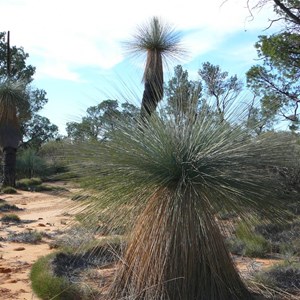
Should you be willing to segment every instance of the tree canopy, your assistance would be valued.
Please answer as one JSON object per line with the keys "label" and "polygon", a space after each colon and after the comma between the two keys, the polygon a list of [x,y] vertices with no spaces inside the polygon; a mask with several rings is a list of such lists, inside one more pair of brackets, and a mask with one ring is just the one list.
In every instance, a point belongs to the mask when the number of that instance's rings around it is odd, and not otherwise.
{"label": "tree canopy", "polygon": [[[299,1],[289,0],[279,1],[281,0],[274,0],[274,10],[278,16],[278,20],[283,20],[284,24],[283,29],[278,33],[268,36],[264,35],[259,37],[259,41],[255,44],[257,50],[258,56],[262,63],[251,67],[247,74],[247,83],[256,96],[260,97],[261,101],[261,120],[272,122],[285,120],[289,122],[289,129],[294,130],[298,129],[299,119],[300,85],[299,79],[300,73],[300,37],[299,33],[300,25],[300,6]],[[259,5],[265,5],[267,1],[261,1]]]}
{"label": "tree canopy", "polygon": [[74,141],[101,140],[109,137],[110,132],[114,130],[116,122],[121,118],[131,119],[135,117],[139,114],[139,109],[133,105],[129,103],[122,103],[120,108],[117,100],[104,100],[97,105],[89,107],[86,111],[86,115],[82,118],[80,122],[68,122],[66,128],[68,138]]}

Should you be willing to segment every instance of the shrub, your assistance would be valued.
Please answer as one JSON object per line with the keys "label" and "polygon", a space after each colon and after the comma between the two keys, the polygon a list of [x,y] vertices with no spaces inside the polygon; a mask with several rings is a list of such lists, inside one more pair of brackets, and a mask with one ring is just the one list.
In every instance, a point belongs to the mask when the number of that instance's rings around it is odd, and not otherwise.
{"label": "shrub", "polygon": [[2,191],[3,193],[8,194],[16,194],[17,192],[18,191],[14,188],[9,186],[5,187],[2,189]]}
{"label": "shrub", "polygon": [[16,168],[18,176],[29,178],[31,178],[35,176],[44,176],[48,174],[48,167],[46,163],[37,153],[34,149],[29,148],[20,152],[20,153],[17,157],[17,163]]}
{"label": "shrub", "polygon": [[20,223],[21,221],[21,219],[19,218],[20,217],[14,214],[7,214],[5,215],[1,218],[2,223],[3,222],[5,222]]}
{"label": "shrub", "polygon": [[75,285],[69,283],[65,278],[56,276],[52,274],[51,269],[51,264],[53,259],[55,255],[51,254],[37,260],[33,265],[31,271],[30,276],[32,287],[37,296],[45,300],[55,299],[56,300],[70,300],[81,299],[77,295]]}
{"label": "shrub", "polygon": [[270,223],[257,225],[255,228],[255,232],[265,237],[269,242],[272,246],[272,252],[274,252],[286,255],[286,254],[291,255],[298,255],[300,252],[300,224],[298,220],[285,224],[274,224]]}
{"label": "shrub", "polygon": [[35,177],[33,178],[25,178],[21,179],[16,182],[16,186],[21,189],[26,190],[33,188],[35,186],[41,185],[42,184],[42,180],[39,178]]}
{"label": "shrub", "polygon": [[57,140],[55,141],[48,141],[47,143],[43,144],[39,152],[40,157],[42,157],[47,163],[49,167],[49,175],[54,175],[61,174],[65,172],[67,172],[66,162],[62,160],[64,149],[64,142],[62,141]]}
{"label": "shrub", "polygon": [[42,184],[42,185],[35,186],[35,191],[40,192],[44,192],[42,191],[48,192],[46,191],[51,192],[56,192],[69,191],[64,187],[60,186],[46,185]]}
{"label": "shrub", "polygon": [[5,201],[1,201],[0,204],[0,212],[16,211],[23,210],[15,205],[12,205],[8,203]]}
{"label": "shrub", "polygon": [[236,236],[237,240],[241,242],[243,245],[243,254],[250,257],[265,257],[267,253],[271,251],[271,246],[269,242],[261,235],[254,232],[254,229],[249,228],[246,223],[242,222],[241,222],[237,225],[236,232]]}
{"label": "shrub", "polygon": [[[43,299],[71,300],[90,299],[100,299],[100,289],[96,290],[89,285],[85,280],[85,274],[101,266],[109,264],[116,261],[120,254],[121,250],[121,242],[115,240],[110,243],[104,241],[98,245],[74,254],[68,251],[55,253],[39,259],[32,267],[30,277],[33,289],[38,296]],[[94,280],[99,280],[99,277],[95,276]],[[80,283],[84,281],[84,284]]]}
{"label": "shrub", "polygon": [[42,235],[38,231],[34,230],[36,231],[28,231],[26,232],[9,234],[7,238],[9,241],[16,242],[24,243],[35,244],[39,243],[42,239]]}
{"label": "shrub", "polygon": [[59,247],[70,251],[74,251],[78,250],[80,246],[86,245],[90,245],[95,242],[94,232],[91,231],[86,228],[79,226],[75,226],[73,227],[72,227],[67,231],[63,235],[56,239],[55,243],[55,247]]}
{"label": "shrub", "polygon": [[300,267],[299,263],[294,263],[296,262],[290,263],[285,262],[274,266],[266,270],[261,271],[255,275],[255,280],[266,285],[270,286],[274,288],[280,289],[290,293],[299,292],[300,288]]}
{"label": "shrub", "polygon": [[232,254],[239,255],[244,255],[245,253],[245,243],[238,239],[234,237],[229,237],[231,238],[227,238],[226,241],[225,240],[228,249]]}

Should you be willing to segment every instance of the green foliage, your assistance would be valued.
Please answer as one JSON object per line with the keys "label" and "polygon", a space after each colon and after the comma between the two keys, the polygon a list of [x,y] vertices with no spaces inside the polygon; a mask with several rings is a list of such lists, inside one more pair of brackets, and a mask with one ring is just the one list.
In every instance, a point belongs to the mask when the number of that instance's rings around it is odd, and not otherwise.
{"label": "green foliage", "polygon": [[263,236],[272,246],[272,253],[279,253],[285,256],[292,255],[300,255],[300,225],[299,220],[296,219],[288,223],[281,224],[267,223],[263,224],[259,224],[255,226],[255,232]]}
{"label": "green foliage", "polygon": [[278,117],[282,117],[286,120],[290,122],[290,129],[294,131],[297,129],[299,122],[299,116],[298,107],[300,100],[300,87],[299,83],[300,67],[299,61],[300,57],[300,53],[299,49],[300,43],[300,37],[299,32],[291,32],[287,31],[269,36],[260,36],[258,41],[255,45],[259,58],[263,60],[263,65],[257,65],[252,67],[247,73],[247,85],[253,90],[254,94],[261,98],[261,121],[264,123],[278,121]]}
{"label": "green foliage", "polygon": [[299,34],[287,32],[284,32],[279,34],[274,34],[270,36],[260,36],[258,41],[255,45],[256,48],[260,57],[263,57],[271,63],[272,62],[273,66],[281,70],[286,71],[287,77],[299,77],[300,73],[300,53],[299,49],[300,45],[300,38]]}
{"label": "green foliage", "polygon": [[6,194],[16,194],[17,192],[18,191],[14,188],[9,186],[5,186],[7,187],[2,188],[2,192]]}
{"label": "green foliage", "polygon": [[[29,56],[22,47],[14,46],[10,48],[11,60],[10,81],[15,84],[19,82],[25,87],[27,92],[25,97],[22,102],[18,103],[17,107],[18,113],[18,118],[21,128],[21,132],[28,144],[32,143],[33,146],[57,134],[57,128],[55,125],[51,125],[48,119],[38,115],[37,112],[41,110],[48,101],[45,90],[32,88],[33,77],[35,73],[35,67],[28,65],[26,61]],[[3,80],[7,77],[7,42],[5,41],[6,33],[4,32],[0,32],[0,79]]]}
{"label": "green foliage", "polygon": [[255,233],[253,229],[252,231],[246,223],[240,222],[242,223],[239,223],[236,229],[236,233],[237,243],[239,243],[239,240],[243,245],[242,249],[243,247],[242,254],[243,254],[249,257],[264,257],[271,252],[271,247],[270,243],[266,240],[264,236],[261,235],[256,233]]}
{"label": "green foliage", "polygon": [[242,84],[236,75],[229,77],[228,73],[221,70],[220,66],[214,65],[206,61],[198,71],[200,76],[199,80],[192,81],[188,79],[188,72],[179,65],[174,68],[174,75],[165,87],[165,93],[167,102],[167,106],[162,108],[169,114],[173,114],[177,121],[188,118],[192,118],[190,121],[194,120],[200,111],[204,111],[217,121],[226,119],[225,115],[229,111],[232,104],[242,90]]}
{"label": "green foliage", "polygon": [[20,223],[21,221],[20,217],[18,215],[14,214],[4,214],[6,215],[2,216],[1,221],[4,222]]}
{"label": "green foliage", "polygon": [[[154,115],[146,122],[137,120],[136,126],[124,121],[118,122],[115,130],[108,141],[100,143],[88,142],[76,144],[65,150],[73,170],[82,181],[93,197],[85,213],[91,217],[100,215],[103,210],[112,214],[121,225],[125,216],[134,222],[133,231],[129,238],[127,251],[122,259],[126,263],[120,266],[119,273],[112,289],[112,297],[119,298],[140,295],[144,299],[157,299],[163,295],[179,299],[246,299],[251,297],[237,274],[223,240],[222,235],[214,216],[222,209],[235,213],[241,218],[249,219],[249,214],[258,214],[276,220],[284,220],[288,215],[285,205],[280,193],[279,177],[267,171],[269,166],[290,164],[293,143],[288,143],[285,135],[265,134],[259,138],[252,138],[236,121],[236,115],[245,109],[231,106],[224,122],[219,122],[204,111],[200,111],[196,118],[187,118],[181,123],[172,115]],[[256,246],[262,244],[262,238],[250,240],[252,253],[263,251]],[[175,278],[184,278],[184,280],[171,281]],[[220,279],[227,284],[219,285]]]}
{"label": "green foliage", "polygon": [[48,300],[52,299],[59,300],[68,300],[81,299],[77,295],[77,291],[74,285],[69,283],[66,278],[54,276],[51,271],[51,262],[56,254],[51,254],[40,258],[33,264],[30,275],[31,283],[33,289],[37,296],[44,300]]}
{"label": "green foliage", "polygon": [[[120,240],[106,239],[92,245],[90,240],[86,245],[78,244],[75,248],[71,247],[68,251],[54,253],[39,259],[32,267],[30,277],[34,292],[42,299],[48,300],[52,299],[71,300],[79,300],[100,299],[101,293],[99,290],[103,285],[101,281],[102,277],[95,275],[96,283],[98,290],[94,289],[88,280],[88,273],[95,270],[97,274],[98,268],[108,265],[116,261],[121,250]],[[68,240],[76,240],[78,236],[74,237],[72,232]],[[78,246],[83,246],[79,250]],[[64,243],[67,240],[63,239]]]}
{"label": "green foliage", "polygon": [[27,190],[36,186],[42,184],[42,180],[39,178],[25,178],[18,180],[16,183],[17,188],[24,189],[22,190]]}
{"label": "green foliage", "polygon": [[196,115],[199,109],[202,86],[201,82],[194,81],[188,80],[188,73],[186,70],[184,71],[181,65],[177,65],[174,69],[174,75],[172,79],[168,81],[167,85],[165,87],[165,93],[167,100],[167,111],[175,116],[182,114],[186,116],[193,110],[195,115]]}
{"label": "green foliage", "polygon": [[17,148],[21,140],[21,135],[19,121],[17,114],[17,108],[25,104],[27,100],[26,91],[25,86],[23,81],[15,82],[10,79],[6,78],[0,78],[0,145],[1,149],[8,147]]}
{"label": "green foliage", "polygon": [[35,150],[31,148],[27,148],[19,152],[19,154],[17,157],[17,173],[19,178],[21,177],[31,178],[35,176],[46,176],[49,171],[48,167],[45,161],[38,154]]}
{"label": "green foliage", "polygon": [[216,66],[208,62],[204,62],[198,72],[198,73],[203,81],[204,90],[209,98],[213,98],[216,105],[216,109],[218,114],[224,119],[224,115],[229,106],[238,96],[242,89],[242,82],[238,79],[236,75],[228,77],[228,72],[222,72],[220,66]]}
{"label": "green foliage", "polygon": [[24,138],[25,142],[23,142],[23,146],[30,147],[34,149],[40,149],[41,146],[45,143],[56,138],[58,138],[58,128],[56,125],[52,124],[48,118],[35,114],[36,115],[33,115],[32,119],[22,125],[22,129],[24,133]]}
{"label": "green foliage", "polygon": [[100,103],[96,106],[92,106],[87,109],[87,116],[83,117],[81,122],[68,122],[66,129],[68,137],[72,139],[72,141],[99,140],[108,138],[110,134],[114,129],[118,120],[122,118],[131,120],[138,115],[138,109],[134,105],[127,103],[121,103],[121,110],[119,109],[119,105],[117,100],[105,100]]}
{"label": "green foliage", "polygon": [[39,150],[38,154],[46,163],[48,167],[47,170],[49,172],[47,180],[49,180],[61,175],[66,172],[67,172],[67,167],[66,163],[63,159],[64,151],[64,141],[62,140],[53,140],[45,143],[42,146]]}

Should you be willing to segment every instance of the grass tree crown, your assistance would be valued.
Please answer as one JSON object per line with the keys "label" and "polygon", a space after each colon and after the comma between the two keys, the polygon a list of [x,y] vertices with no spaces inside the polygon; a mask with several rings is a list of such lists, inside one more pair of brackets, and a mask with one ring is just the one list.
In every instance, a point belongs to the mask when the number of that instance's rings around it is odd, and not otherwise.
{"label": "grass tree crown", "polygon": [[126,43],[126,47],[131,54],[135,55],[142,54],[146,54],[146,62],[143,77],[143,81],[145,85],[145,88],[142,101],[142,115],[144,111],[150,116],[155,109],[158,103],[163,97],[163,63],[169,59],[181,57],[185,52],[180,43],[180,34],[170,25],[163,22],[157,17],[153,17],[149,22],[137,28],[132,40]]}

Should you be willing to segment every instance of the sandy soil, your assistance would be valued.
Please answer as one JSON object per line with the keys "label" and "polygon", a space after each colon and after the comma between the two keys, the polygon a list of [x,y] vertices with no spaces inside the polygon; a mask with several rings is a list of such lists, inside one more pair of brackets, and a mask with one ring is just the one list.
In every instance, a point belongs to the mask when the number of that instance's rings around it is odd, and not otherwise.
{"label": "sandy soil", "polygon": [[[4,239],[10,234],[30,231],[35,230],[42,233],[46,233],[50,236],[64,231],[74,218],[75,210],[71,208],[74,207],[74,201],[70,200],[72,193],[77,191],[73,188],[67,187],[70,192],[58,193],[19,191],[14,195],[1,194],[0,199],[6,200],[9,204],[13,204],[24,210],[13,212],[18,215],[22,221],[20,224],[6,223],[1,222],[0,239],[0,300],[6,300],[10,299],[17,300],[35,300],[39,299],[33,292],[30,284],[29,275],[32,264],[40,257],[48,254],[55,250],[50,247],[52,240],[44,235],[40,243],[32,245],[33,244],[10,242]],[[251,271],[266,267],[277,262],[276,260],[249,259],[249,258],[234,257],[238,267],[245,278]],[[4,214],[0,212],[0,218]]]}
{"label": "sandy soil", "polygon": [[[46,233],[50,236],[64,230],[71,221],[75,213],[71,208],[74,203],[70,198],[71,193],[52,193],[54,192],[46,193],[19,191],[15,195],[1,194],[0,198],[24,210],[11,212],[18,215],[22,221],[20,224],[6,223],[1,222],[0,238],[0,299],[4,300],[8,299],[19,300],[39,299],[33,293],[30,285],[29,274],[32,264],[41,256],[46,255],[54,250],[50,248],[51,238],[43,237],[41,242],[37,244],[19,243],[6,241],[1,238],[6,238],[9,234],[25,232],[35,230],[42,233]],[[4,213],[0,213],[1,218]]]}

